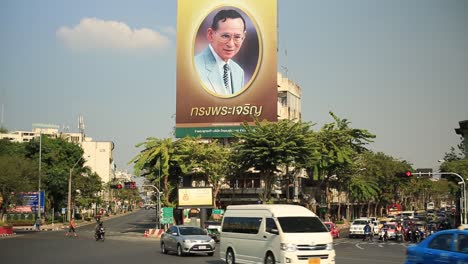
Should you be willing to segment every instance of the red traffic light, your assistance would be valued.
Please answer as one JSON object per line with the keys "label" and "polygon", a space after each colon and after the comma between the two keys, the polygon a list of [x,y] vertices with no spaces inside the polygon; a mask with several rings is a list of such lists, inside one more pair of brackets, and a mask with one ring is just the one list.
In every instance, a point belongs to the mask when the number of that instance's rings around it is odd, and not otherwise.
{"label": "red traffic light", "polygon": [[114,189],[122,189],[123,188],[122,184],[113,184],[109,186],[111,187],[109,188]]}
{"label": "red traffic light", "polygon": [[136,189],[136,183],[132,181],[133,182],[124,182],[124,185],[126,189]]}
{"label": "red traffic light", "polygon": [[407,171],[405,174],[406,177],[412,177],[412,172],[411,171]]}

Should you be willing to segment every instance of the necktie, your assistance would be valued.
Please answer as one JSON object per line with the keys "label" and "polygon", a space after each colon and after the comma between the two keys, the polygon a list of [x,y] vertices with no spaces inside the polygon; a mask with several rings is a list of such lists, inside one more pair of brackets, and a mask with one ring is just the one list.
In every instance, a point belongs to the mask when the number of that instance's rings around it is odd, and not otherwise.
{"label": "necktie", "polygon": [[229,83],[229,78],[228,73],[229,75],[229,66],[226,62],[226,64],[224,64],[223,69],[224,69],[223,76],[224,84],[227,91],[231,92],[230,86]]}

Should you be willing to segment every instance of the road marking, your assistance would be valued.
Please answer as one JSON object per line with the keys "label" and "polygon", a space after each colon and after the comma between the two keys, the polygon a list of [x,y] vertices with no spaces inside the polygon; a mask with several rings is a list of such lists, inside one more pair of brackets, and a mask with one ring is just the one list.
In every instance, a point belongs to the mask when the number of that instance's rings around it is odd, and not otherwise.
{"label": "road marking", "polygon": [[364,250],[364,248],[360,247],[360,245],[359,244],[361,243],[358,243],[354,245],[356,246],[356,247],[362,250]]}

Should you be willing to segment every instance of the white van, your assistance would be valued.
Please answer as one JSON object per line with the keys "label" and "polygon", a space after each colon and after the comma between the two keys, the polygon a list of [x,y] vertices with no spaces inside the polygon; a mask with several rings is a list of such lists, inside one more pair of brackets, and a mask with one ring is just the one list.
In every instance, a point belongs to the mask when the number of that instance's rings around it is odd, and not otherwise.
{"label": "white van", "polygon": [[238,205],[228,206],[222,221],[220,248],[220,258],[228,264],[243,263],[274,264],[293,263],[322,264],[335,263],[335,254],[332,237],[325,225],[313,212],[302,206],[273,204],[271,205],[253,204],[251,205]]}

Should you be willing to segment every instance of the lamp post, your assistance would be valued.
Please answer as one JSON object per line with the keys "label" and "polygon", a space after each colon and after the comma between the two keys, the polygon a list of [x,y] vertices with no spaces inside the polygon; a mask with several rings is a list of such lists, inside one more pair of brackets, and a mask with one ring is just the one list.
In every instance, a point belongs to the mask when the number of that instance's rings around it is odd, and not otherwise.
{"label": "lamp post", "polygon": [[39,166],[38,185],[38,206],[37,211],[38,217],[40,220],[41,216],[41,162],[42,156],[41,158],[42,148],[42,132],[40,129],[39,136]]}
{"label": "lamp post", "polygon": [[83,157],[80,157],[74,165],[70,168],[69,173],[68,190],[68,196],[67,213],[67,220],[70,221],[71,219],[71,190],[72,176],[72,172],[75,166],[80,162]]}

